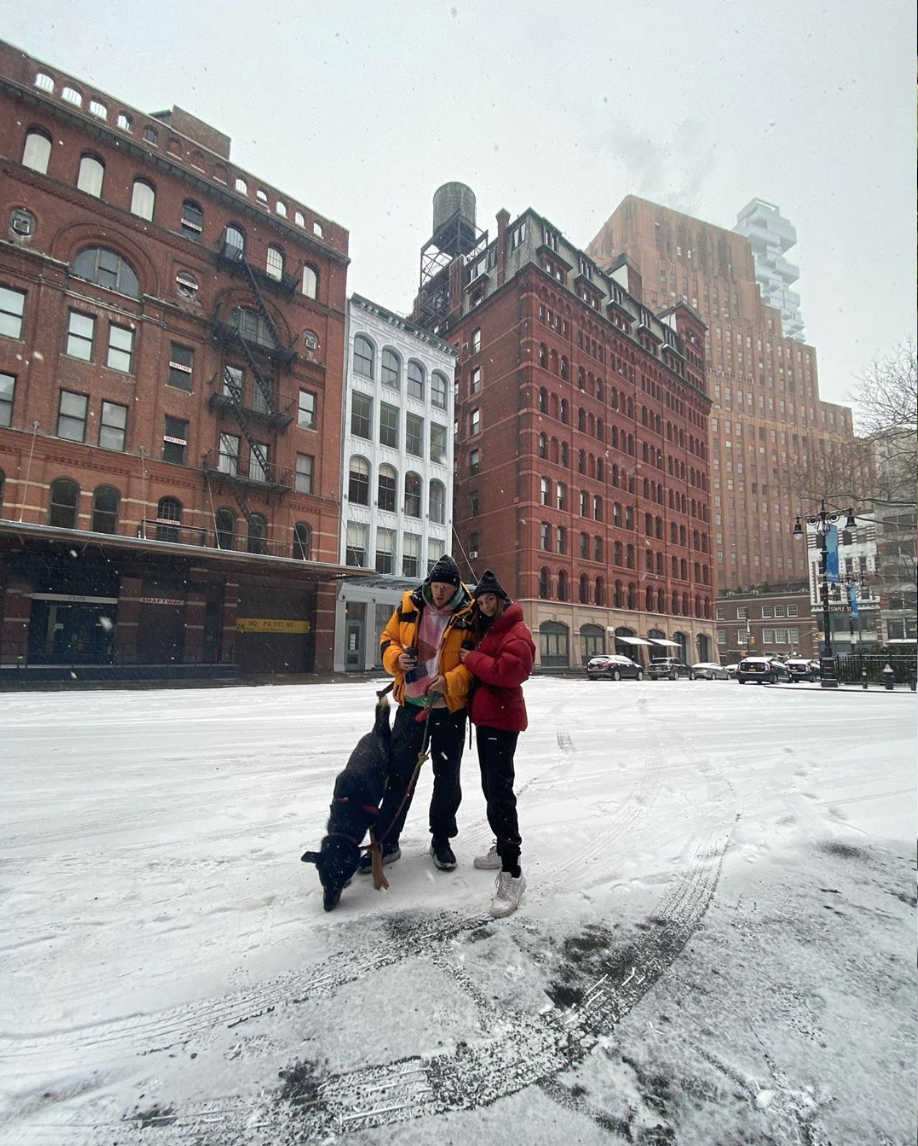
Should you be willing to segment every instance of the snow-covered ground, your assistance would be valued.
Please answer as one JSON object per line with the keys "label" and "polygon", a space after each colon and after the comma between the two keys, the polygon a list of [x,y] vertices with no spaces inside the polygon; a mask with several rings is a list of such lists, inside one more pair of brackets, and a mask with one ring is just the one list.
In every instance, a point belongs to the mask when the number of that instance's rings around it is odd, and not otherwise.
{"label": "snow-covered ground", "polygon": [[334,912],[323,913],[317,874],[298,857],[321,839],[334,779],[355,741],[372,723],[374,684],[0,695],[0,924],[0,1142],[17,1146],[111,1146],[132,1143],[256,1146],[301,1143],[540,1146],[661,1146],[912,1146],[915,1140],[915,970],[916,696],[737,686],[734,682],[595,682],[540,678],[526,685],[532,725],[518,749],[518,789],[528,893],[518,914],[498,923],[486,916],[494,875],[473,869],[472,857],[489,843],[473,750],[467,750],[455,873],[435,872],[426,851],[429,775],[423,775],[386,893],[357,877]]}

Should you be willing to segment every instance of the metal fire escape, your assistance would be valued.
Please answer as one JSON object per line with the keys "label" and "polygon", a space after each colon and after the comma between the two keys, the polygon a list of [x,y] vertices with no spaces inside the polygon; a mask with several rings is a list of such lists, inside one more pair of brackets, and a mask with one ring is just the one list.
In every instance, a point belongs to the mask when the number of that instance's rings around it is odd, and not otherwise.
{"label": "metal fire escape", "polygon": [[277,327],[262,290],[266,286],[289,297],[299,281],[299,270],[276,277],[257,269],[247,260],[243,249],[223,238],[217,253],[217,262],[246,278],[255,307],[250,311],[238,307],[237,321],[223,322],[215,315],[213,321],[214,339],[227,350],[236,350],[244,360],[253,383],[255,399],[251,405],[246,405],[244,386],[227,362],[210,383],[212,390],[209,405],[213,412],[233,420],[249,447],[249,475],[238,473],[238,456],[230,469],[221,455],[213,465],[212,451],[205,453],[202,463],[208,485],[213,481],[228,487],[249,527],[254,513],[248,501],[247,491],[281,495],[291,492],[290,471],[282,471],[270,461],[264,447],[254,435],[253,425],[260,425],[276,434],[283,434],[292,421],[293,398],[278,402],[270,370],[288,372],[298,356],[295,346],[296,339],[287,347],[282,346]]}

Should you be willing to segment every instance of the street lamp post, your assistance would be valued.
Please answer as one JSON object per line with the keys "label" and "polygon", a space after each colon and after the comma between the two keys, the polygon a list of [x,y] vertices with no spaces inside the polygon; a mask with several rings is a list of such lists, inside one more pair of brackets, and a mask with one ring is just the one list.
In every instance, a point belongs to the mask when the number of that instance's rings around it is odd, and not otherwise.
{"label": "street lamp post", "polygon": [[[823,612],[824,646],[823,655],[820,662],[820,679],[822,688],[838,688],[838,683],[835,658],[832,649],[828,559],[827,535],[840,519],[842,514],[827,512],[823,498],[819,513],[805,517],[806,527],[813,527],[820,556],[820,572],[821,580],[820,593]],[[794,539],[801,539],[805,536],[800,516],[797,516],[793,531]],[[845,529],[854,529],[856,525],[853,509],[849,507],[846,513]]]}

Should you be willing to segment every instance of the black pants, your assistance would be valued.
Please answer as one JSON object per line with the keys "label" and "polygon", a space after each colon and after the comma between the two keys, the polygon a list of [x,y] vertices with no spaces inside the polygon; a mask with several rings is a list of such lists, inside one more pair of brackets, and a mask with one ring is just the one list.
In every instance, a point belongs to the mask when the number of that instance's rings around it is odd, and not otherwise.
{"label": "black pants", "polygon": [[[434,838],[445,840],[453,838],[458,834],[456,815],[461,801],[460,768],[466,729],[466,710],[453,713],[445,708],[431,710],[429,720],[429,749],[433,775],[433,790],[430,807],[429,822],[430,832]],[[380,832],[387,847],[399,841],[414,793],[413,787],[398,810],[412,778],[424,737],[425,723],[416,719],[419,709],[406,705],[398,708],[393,727],[390,771],[380,811]]]}
{"label": "black pants", "polygon": [[516,796],[513,790],[515,776],[514,759],[519,733],[481,726],[476,729],[476,738],[481,774],[482,788],[486,801],[488,822],[495,837],[497,850],[504,871],[514,871],[518,868],[521,850],[521,838],[519,833]]}

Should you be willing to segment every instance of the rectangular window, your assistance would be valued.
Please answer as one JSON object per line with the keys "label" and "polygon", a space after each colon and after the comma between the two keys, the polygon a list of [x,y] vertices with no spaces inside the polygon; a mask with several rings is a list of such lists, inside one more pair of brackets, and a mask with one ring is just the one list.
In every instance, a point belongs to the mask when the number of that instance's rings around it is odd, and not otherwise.
{"label": "rectangular window", "polygon": [[715,618],[718,620],[725,620],[725,609],[722,607],[715,607]]}
{"label": "rectangular window", "polygon": [[256,442],[250,450],[248,475],[250,479],[265,483],[269,482],[270,464],[270,448],[268,444]]}
{"label": "rectangular window", "polygon": [[297,424],[300,428],[304,428],[312,430],[316,429],[316,396],[313,392],[306,390],[299,390]]}
{"label": "rectangular window", "polygon": [[6,373],[0,373],[0,427],[8,427],[12,425],[12,414],[15,386],[15,377]]}
{"label": "rectangular window", "polygon": [[352,392],[351,421],[351,433],[355,436],[366,439],[370,439],[372,435],[372,428],[373,400],[370,396],[357,392]]}
{"label": "rectangular window", "polygon": [[393,566],[395,543],[395,530],[379,527],[376,534],[376,554],[375,567],[377,572],[383,574],[392,574]]}
{"label": "rectangular window", "polygon": [[761,614],[762,618],[773,618],[773,610],[771,606],[762,606]]}
{"label": "rectangular window", "polygon": [[240,437],[222,432],[220,436],[218,469],[223,473],[235,476],[238,472],[238,466],[240,447]]}
{"label": "rectangular window", "polygon": [[427,547],[427,570],[428,574],[434,566],[445,554],[445,542],[439,539],[428,538]]}
{"label": "rectangular window", "polygon": [[120,451],[124,451],[127,413],[127,407],[123,405],[102,400],[99,434],[99,447]]}
{"label": "rectangular window", "polygon": [[480,391],[481,385],[481,371],[480,367],[473,367],[470,373],[470,393],[474,394]]}
{"label": "rectangular window", "polygon": [[180,345],[173,342],[170,349],[169,372],[167,382],[169,386],[190,392],[192,388],[192,379],[194,354],[192,349]]}
{"label": "rectangular window", "polygon": [[442,463],[446,462],[447,444],[447,432],[446,427],[435,423],[431,423],[430,428],[430,460],[435,462]]}
{"label": "rectangular window", "polygon": [[60,397],[60,406],[57,431],[57,436],[82,443],[85,439],[88,400],[86,396],[62,390]]}
{"label": "rectangular window", "polygon": [[727,642],[727,635],[725,630],[717,630],[717,645],[725,645]]}
{"label": "rectangular window", "polygon": [[402,575],[413,579],[419,575],[420,559],[420,547],[421,537],[417,535],[405,533],[403,539]]}
{"label": "rectangular window", "polygon": [[162,459],[173,463],[184,464],[186,459],[188,426],[188,421],[170,416],[165,416],[165,423]]}
{"label": "rectangular window", "polygon": [[130,374],[132,366],[134,331],[111,323],[109,329],[109,340],[107,356],[107,367]]}
{"label": "rectangular window", "polygon": [[379,441],[381,445],[398,449],[399,444],[399,411],[397,407],[384,403],[380,403],[379,432]]}
{"label": "rectangular window", "polygon": [[743,620],[748,619],[749,613],[747,607],[737,607],[736,612],[736,618],[739,620]]}
{"label": "rectangular window", "polygon": [[245,371],[241,368],[230,366],[226,366],[224,372],[223,394],[229,397],[233,397],[242,405],[244,395],[245,375]]}
{"label": "rectangular window", "polygon": [[477,474],[480,470],[480,452],[478,449],[470,450],[469,457],[469,468],[472,475]]}
{"label": "rectangular window", "polygon": [[774,643],[774,630],[766,628],[762,632],[762,640],[764,645],[770,645]]}
{"label": "rectangular window", "polygon": [[69,314],[67,331],[66,354],[84,361],[91,361],[93,348],[95,325],[95,318],[71,310]]}
{"label": "rectangular window", "polygon": [[774,614],[776,618],[783,617],[786,615],[786,609],[784,605],[775,605],[774,610]]}
{"label": "rectangular window", "polygon": [[786,630],[782,628],[783,629],[775,629],[775,644],[786,644]]}
{"label": "rectangular window", "polygon": [[787,617],[798,617],[798,606],[795,604],[787,604]]}
{"label": "rectangular window", "polygon": [[298,453],[296,459],[296,483],[295,487],[297,492],[311,494],[313,491],[314,459],[312,456]]}
{"label": "rectangular window", "polygon": [[788,641],[791,645],[795,645],[799,642],[800,634],[799,628],[788,628]]}
{"label": "rectangular window", "polygon": [[365,567],[367,559],[367,525],[360,523],[348,522],[346,528],[346,565],[354,567]]}
{"label": "rectangular window", "polygon": [[17,339],[21,338],[24,309],[26,294],[23,292],[0,286],[0,335]]}
{"label": "rectangular window", "polygon": [[471,352],[476,353],[480,352],[481,346],[481,331],[479,327],[472,332],[471,341]]}
{"label": "rectangular window", "polygon": [[406,452],[414,456],[422,457],[424,448],[424,419],[417,415],[409,413],[406,416]]}
{"label": "rectangular window", "polygon": [[470,434],[475,435],[480,432],[481,428],[480,410],[476,408],[471,411],[470,418]]}

